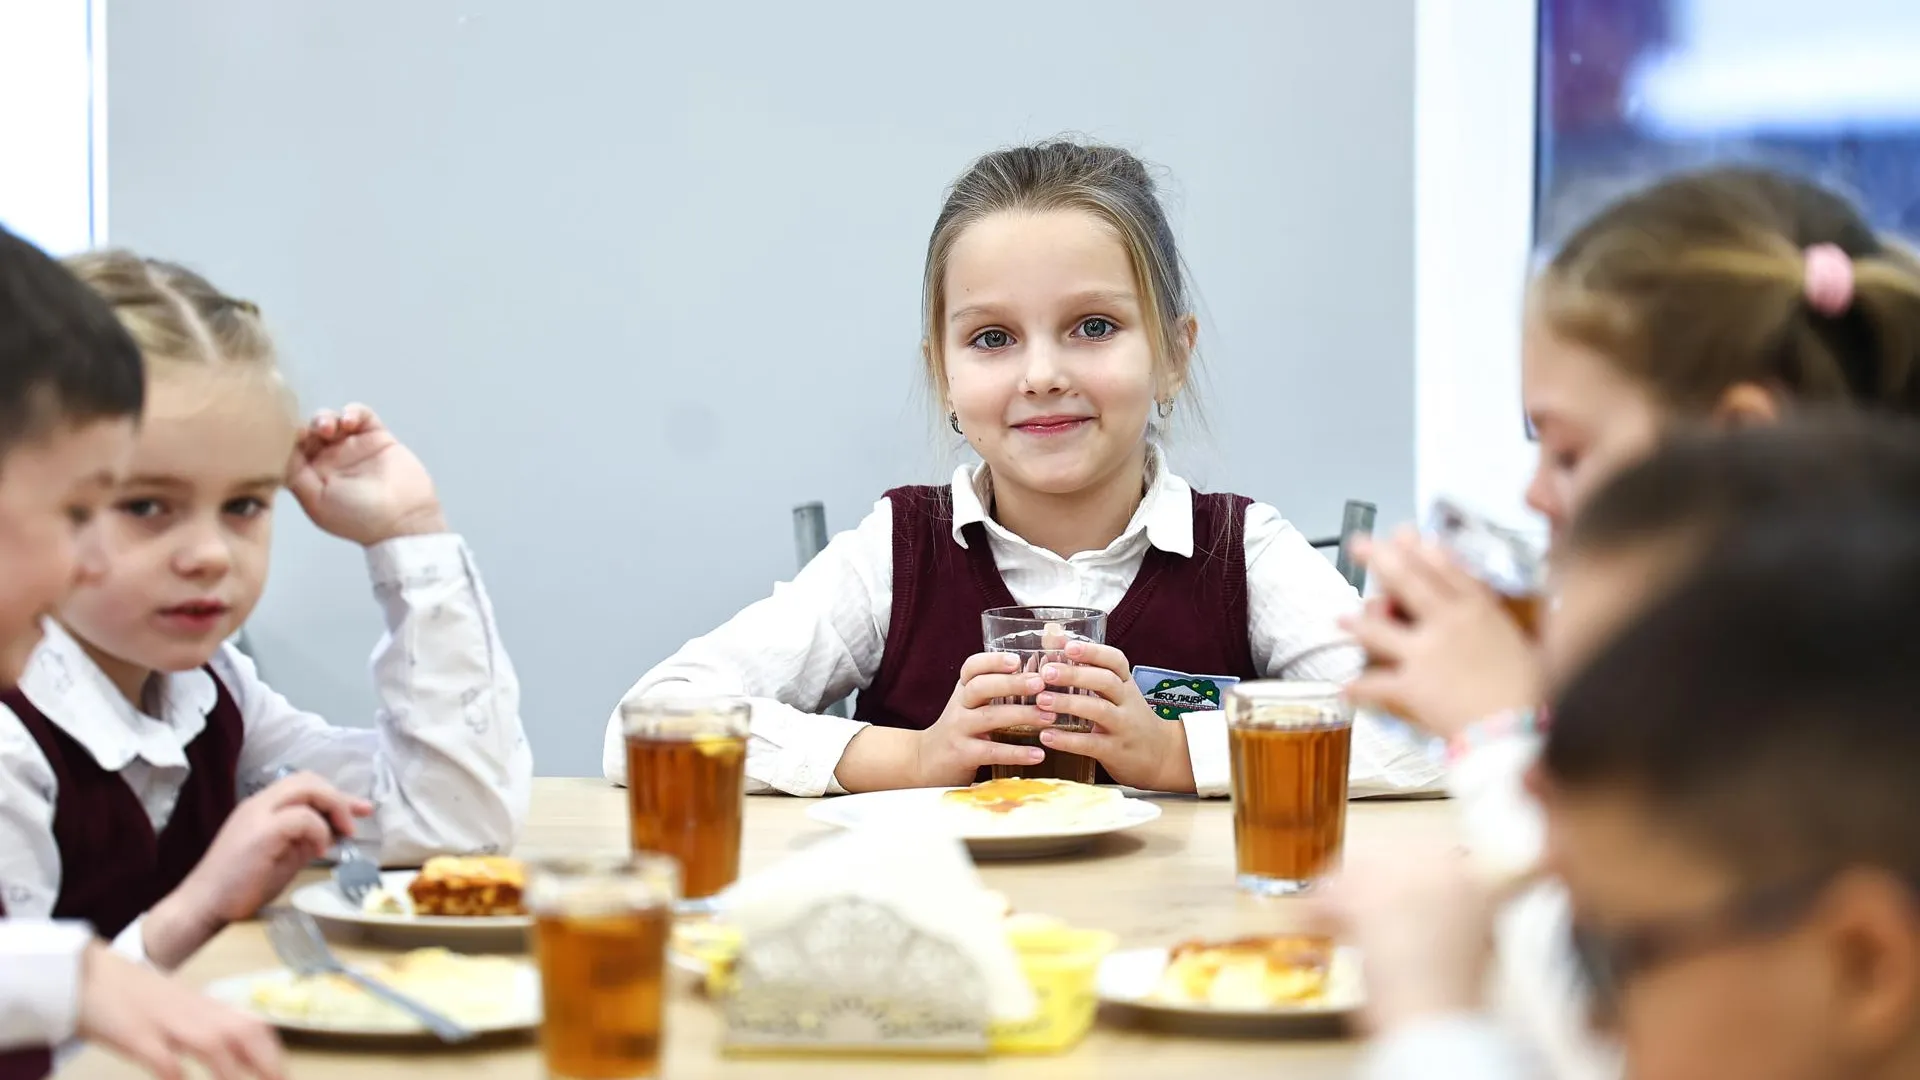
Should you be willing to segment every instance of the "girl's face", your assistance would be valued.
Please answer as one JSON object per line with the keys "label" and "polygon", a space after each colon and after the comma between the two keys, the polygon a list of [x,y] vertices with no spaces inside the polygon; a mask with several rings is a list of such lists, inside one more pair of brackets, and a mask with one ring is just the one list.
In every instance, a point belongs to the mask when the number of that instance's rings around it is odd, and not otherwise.
{"label": "girl's face", "polygon": [[1066,210],[1038,213],[1002,212],[968,226],[951,247],[944,285],[945,325],[939,329],[947,395],[967,440],[988,464],[996,489],[1018,488],[1045,495],[1069,495],[1089,490],[1139,464],[1155,401],[1176,389],[1157,376],[1154,351],[1128,252],[1109,225],[1083,211]]}
{"label": "girl's face", "polygon": [[1664,414],[1651,394],[1594,350],[1559,337],[1538,318],[1529,317],[1524,337],[1522,365],[1524,403],[1538,438],[1539,462],[1526,492],[1527,504],[1546,519],[1556,542],[1585,498],[1620,470],[1654,450]]}
{"label": "girl's face", "polygon": [[108,565],[104,576],[77,589],[60,610],[60,617],[122,689],[131,691],[152,671],[181,672],[207,663],[224,640],[240,628],[259,599],[267,575],[272,503],[285,475],[298,430],[276,382],[259,370],[194,366],[159,368],[151,379],[147,409],[129,473],[101,524]]}
{"label": "girl's face", "polygon": [[0,465],[0,565],[7,569],[0,577],[0,688],[16,684],[41,636],[41,619],[51,615],[77,584],[98,580],[105,570],[98,516],[127,465],[135,443],[134,423],[127,418],[60,426],[42,436],[15,444]]}

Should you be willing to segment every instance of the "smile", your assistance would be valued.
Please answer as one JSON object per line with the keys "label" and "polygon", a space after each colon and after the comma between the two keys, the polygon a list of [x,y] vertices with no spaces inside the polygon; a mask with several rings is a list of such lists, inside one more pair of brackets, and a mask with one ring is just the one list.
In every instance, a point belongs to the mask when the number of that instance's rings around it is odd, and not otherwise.
{"label": "smile", "polygon": [[1077,416],[1042,416],[1013,425],[1015,430],[1031,435],[1040,436],[1055,436],[1075,431],[1092,421],[1093,417]]}

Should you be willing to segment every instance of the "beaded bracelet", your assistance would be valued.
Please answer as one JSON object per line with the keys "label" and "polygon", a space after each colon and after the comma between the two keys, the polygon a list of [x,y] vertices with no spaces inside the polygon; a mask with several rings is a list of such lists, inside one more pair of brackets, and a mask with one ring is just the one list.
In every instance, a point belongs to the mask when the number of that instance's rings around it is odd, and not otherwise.
{"label": "beaded bracelet", "polygon": [[1449,763],[1456,762],[1474,749],[1517,735],[1536,734],[1544,731],[1547,726],[1546,709],[1529,707],[1502,711],[1477,721],[1449,739],[1447,745]]}

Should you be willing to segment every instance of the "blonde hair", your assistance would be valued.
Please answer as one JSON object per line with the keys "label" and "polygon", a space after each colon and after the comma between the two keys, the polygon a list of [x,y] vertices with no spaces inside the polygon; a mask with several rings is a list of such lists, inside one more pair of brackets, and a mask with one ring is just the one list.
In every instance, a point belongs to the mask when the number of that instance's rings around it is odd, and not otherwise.
{"label": "blonde hair", "polygon": [[1182,326],[1191,313],[1184,274],[1176,243],[1146,164],[1129,152],[1114,147],[1059,140],[993,152],[976,160],[951,186],[936,221],[928,244],[923,283],[923,310],[927,372],[936,404],[946,397],[942,325],[946,313],[945,275],[953,246],[966,227],[1002,211],[1082,211],[1111,226],[1128,253],[1157,372],[1164,386],[1188,385],[1194,360]]}
{"label": "blonde hair", "polygon": [[146,258],[123,249],[105,249],[65,259],[65,265],[79,279],[106,300],[139,347],[148,365],[203,365],[248,367],[280,381],[274,345],[255,304],[223,293],[200,274],[172,262]]}
{"label": "blonde hair", "polygon": [[[1807,402],[1841,403],[1909,414],[1920,413],[1920,263],[1896,242],[1876,235],[1848,200],[1815,184],[1764,169],[1736,167],[1676,175],[1614,203],[1570,236],[1534,283],[1529,305],[1554,333],[1598,352],[1649,388],[1670,408],[1692,413],[1708,412],[1733,385],[1751,382]],[[1837,246],[1852,264],[1853,292],[1845,310],[1823,312],[1807,295],[1807,250],[1818,245]]]}

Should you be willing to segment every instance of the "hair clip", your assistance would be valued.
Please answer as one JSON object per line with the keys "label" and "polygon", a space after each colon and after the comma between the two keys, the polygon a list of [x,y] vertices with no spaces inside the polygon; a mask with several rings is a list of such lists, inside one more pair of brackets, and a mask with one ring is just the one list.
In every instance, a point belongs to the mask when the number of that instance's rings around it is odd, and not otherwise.
{"label": "hair clip", "polygon": [[1851,307],[1855,292],[1855,276],[1853,262],[1843,249],[1832,243],[1818,243],[1806,248],[1804,253],[1803,292],[1808,305],[1817,312],[1828,317],[1839,317]]}

